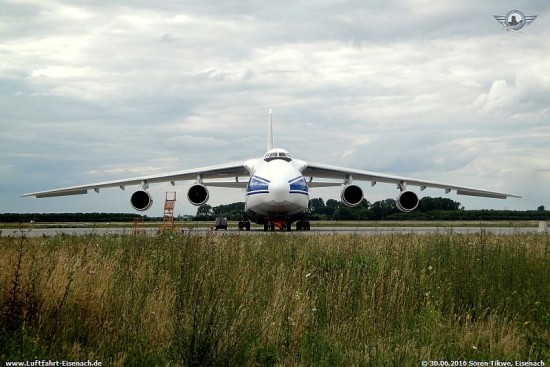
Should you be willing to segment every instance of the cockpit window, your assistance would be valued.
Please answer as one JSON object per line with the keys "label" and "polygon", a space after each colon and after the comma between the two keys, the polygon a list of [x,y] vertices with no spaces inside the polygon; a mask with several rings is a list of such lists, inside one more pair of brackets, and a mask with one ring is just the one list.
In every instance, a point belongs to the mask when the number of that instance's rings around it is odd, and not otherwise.
{"label": "cockpit window", "polygon": [[292,159],[291,155],[286,151],[284,150],[272,150],[268,152],[264,155],[264,160],[268,162],[273,160],[276,159],[281,159],[290,162]]}

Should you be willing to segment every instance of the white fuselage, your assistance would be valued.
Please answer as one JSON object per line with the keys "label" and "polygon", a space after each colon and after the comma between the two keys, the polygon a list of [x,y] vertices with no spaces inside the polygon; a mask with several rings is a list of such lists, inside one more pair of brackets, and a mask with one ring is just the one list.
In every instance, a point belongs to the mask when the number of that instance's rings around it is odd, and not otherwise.
{"label": "white fuselage", "polygon": [[309,203],[309,197],[307,183],[300,170],[305,162],[298,161],[288,161],[281,159],[275,159],[268,161],[260,160],[255,163],[252,171],[253,173],[246,188],[245,211],[253,213],[270,219],[275,218],[287,218],[299,215],[303,213],[307,210]]}

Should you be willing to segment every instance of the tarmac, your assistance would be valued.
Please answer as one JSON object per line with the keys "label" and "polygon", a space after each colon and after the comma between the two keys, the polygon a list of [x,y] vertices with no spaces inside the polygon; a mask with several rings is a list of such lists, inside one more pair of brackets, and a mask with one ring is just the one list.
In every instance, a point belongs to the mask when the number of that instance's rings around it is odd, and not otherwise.
{"label": "tarmac", "polygon": [[[427,226],[413,227],[391,227],[385,226],[383,227],[314,227],[309,231],[300,231],[282,232],[290,234],[322,234],[327,235],[339,233],[350,234],[379,235],[404,234],[409,234],[424,235],[437,233],[442,234],[454,233],[458,234],[487,233],[503,235],[525,234],[536,233],[548,233],[547,228],[535,227],[434,227]],[[99,235],[121,235],[125,234],[129,235],[133,234],[133,228],[93,228],[71,227],[65,227],[61,228],[37,228],[27,229],[5,228],[0,230],[0,236],[5,237],[9,236],[18,237],[23,233],[28,237],[37,237],[63,235],[74,235],[79,236],[92,234]],[[227,230],[220,230],[216,231],[209,227],[198,227],[195,228],[179,230],[178,233],[187,234],[204,234],[208,233],[225,234],[260,234],[271,233],[271,231],[264,232],[262,228],[253,228],[249,231],[239,231],[238,228],[230,228]],[[146,235],[155,235],[159,232],[157,228],[145,228]]]}

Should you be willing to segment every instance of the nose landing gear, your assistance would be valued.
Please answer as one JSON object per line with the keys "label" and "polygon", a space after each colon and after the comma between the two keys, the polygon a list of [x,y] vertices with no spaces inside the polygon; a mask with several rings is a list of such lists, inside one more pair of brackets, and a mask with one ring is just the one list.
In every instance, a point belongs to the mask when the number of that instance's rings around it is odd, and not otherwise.
{"label": "nose landing gear", "polygon": [[286,229],[286,230],[290,231],[290,222],[285,220],[278,219],[276,220],[271,220],[270,223],[270,227],[272,231],[275,230],[280,230],[282,231]]}
{"label": "nose landing gear", "polygon": [[[293,230],[291,226],[292,222],[291,220],[277,219],[272,219],[270,220],[266,219],[264,223],[264,231],[269,231],[269,230],[273,231],[277,230],[284,231],[289,231]],[[303,219],[296,222],[296,231],[310,230],[310,221]]]}

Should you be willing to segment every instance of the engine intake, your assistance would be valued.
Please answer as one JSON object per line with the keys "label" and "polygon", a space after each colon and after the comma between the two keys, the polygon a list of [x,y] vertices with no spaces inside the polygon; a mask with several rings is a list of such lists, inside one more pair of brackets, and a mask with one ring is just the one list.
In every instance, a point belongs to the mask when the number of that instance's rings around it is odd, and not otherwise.
{"label": "engine intake", "polygon": [[415,193],[411,191],[405,190],[406,191],[402,191],[396,201],[396,206],[400,211],[405,212],[410,212],[414,210],[418,207],[419,201],[418,197]]}
{"label": "engine intake", "polygon": [[209,197],[209,193],[207,189],[204,185],[200,184],[193,184],[195,185],[191,186],[188,192],[188,198],[191,203],[192,204],[196,206],[200,206],[204,204],[208,201]]}
{"label": "engine intake", "polygon": [[145,190],[141,189],[133,193],[130,199],[131,204],[134,209],[139,211],[143,211],[147,210],[152,206],[153,202],[153,201],[150,194]]}
{"label": "engine intake", "polygon": [[345,205],[350,207],[354,207],[360,204],[363,198],[363,191],[359,186],[351,184],[344,187],[341,194],[341,200]]}

